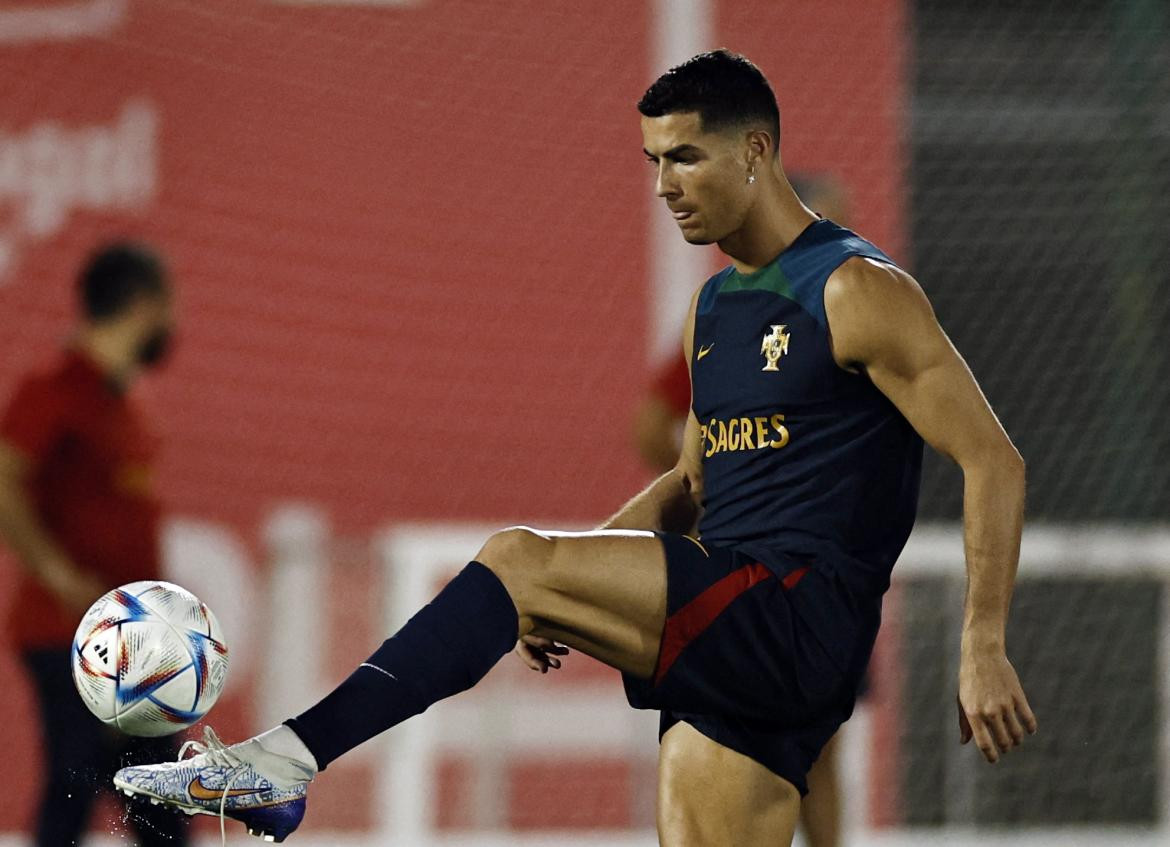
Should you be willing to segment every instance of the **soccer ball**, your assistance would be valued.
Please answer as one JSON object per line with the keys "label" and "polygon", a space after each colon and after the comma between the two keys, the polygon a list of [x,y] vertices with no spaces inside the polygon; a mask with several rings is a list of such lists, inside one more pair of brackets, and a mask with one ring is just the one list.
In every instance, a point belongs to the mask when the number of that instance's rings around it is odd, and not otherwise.
{"label": "soccer ball", "polygon": [[197,597],[177,585],[160,581],[138,581],[110,591],[93,604],[80,622],[72,646],[72,669],[75,686],[89,710],[107,724],[131,735],[162,736],[181,731],[201,719],[217,701],[225,682],[229,653],[216,617]]}

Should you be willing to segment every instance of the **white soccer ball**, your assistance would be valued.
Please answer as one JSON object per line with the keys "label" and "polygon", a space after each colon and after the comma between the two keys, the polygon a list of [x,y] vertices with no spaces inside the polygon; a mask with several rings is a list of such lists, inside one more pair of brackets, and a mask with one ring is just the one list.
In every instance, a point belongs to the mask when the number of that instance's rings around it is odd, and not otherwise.
{"label": "white soccer ball", "polygon": [[72,644],[72,669],[75,686],[89,710],[105,723],[137,736],[161,736],[178,732],[197,722],[212,708],[222,691],[228,666],[228,650],[215,615],[197,597],[177,585],[160,581],[141,581],[124,585],[105,594],[85,613]]}

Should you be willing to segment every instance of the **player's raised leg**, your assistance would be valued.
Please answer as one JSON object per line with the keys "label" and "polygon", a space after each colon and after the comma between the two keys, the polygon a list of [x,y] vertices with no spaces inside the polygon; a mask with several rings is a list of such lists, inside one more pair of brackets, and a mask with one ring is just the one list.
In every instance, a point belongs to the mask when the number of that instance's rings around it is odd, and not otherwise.
{"label": "player's raised leg", "polygon": [[619,670],[648,678],[653,672],[666,610],[666,564],[661,542],[652,532],[615,530],[580,533],[548,532],[516,527],[493,535],[477,557],[505,584],[519,615],[519,633],[543,636],[579,650]]}
{"label": "player's raised leg", "polygon": [[795,786],[752,759],[712,740],[687,723],[678,722],[663,735],[660,748],[657,823],[660,843],[666,847],[682,847],[686,845],[787,845],[791,843],[800,812],[801,796]]}
{"label": "player's raised leg", "polygon": [[557,639],[619,669],[649,677],[653,669],[666,608],[665,560],[661,542],[650,532],[543,533],[519,527],[495,533],[466,568],[329,696],[289,723],[321,767],[366,740],[439,701],[476,684],[521,636],[533,633]]}
{"label": "player's raised leg", "polygon": [[467,567],[322,701],[283,726],[243,743],[224,748],[212,735],[197,748],[198,755],[180,762],[123,769],[114,781],[126,793],[143,795],[194,813],[223,813],[246,824],[251,832],[280,841],[297,827],[304,812],[305,783],[338,756],[447,697],[474,686],[516,643],[518,636],[534,633],[557,639],[619,669],[647,677],[653,672],[666,611],[666,563],[661,541],[651,532],[540,533],[524,527],[496,532]]}

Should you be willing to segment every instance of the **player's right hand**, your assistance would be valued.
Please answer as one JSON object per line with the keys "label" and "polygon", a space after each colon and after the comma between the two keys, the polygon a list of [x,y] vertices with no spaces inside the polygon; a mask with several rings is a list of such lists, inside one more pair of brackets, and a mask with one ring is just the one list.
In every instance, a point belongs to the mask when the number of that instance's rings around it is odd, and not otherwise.
{"label": "player's right hand", "polygon": [[516,646],[515,652],[530,669],[546,674],[550,668],[558,670],[561,666],[561,660],[555,657],[569,654],[569,649],[551,639],[530,634],[521,637]]}
{"label": "player's right hand", "polygon": [[1022,743],[1026,734],[1034,734],[1037,730],[1037,721],[1020,684],[1017,674],[1002,650],[993,649],[975,650],[963,650],[960,666],[959,693],[957,699],[960,736],[960,743],[966,744],[973,739],[989,763],[996,763],[1001,756]]}

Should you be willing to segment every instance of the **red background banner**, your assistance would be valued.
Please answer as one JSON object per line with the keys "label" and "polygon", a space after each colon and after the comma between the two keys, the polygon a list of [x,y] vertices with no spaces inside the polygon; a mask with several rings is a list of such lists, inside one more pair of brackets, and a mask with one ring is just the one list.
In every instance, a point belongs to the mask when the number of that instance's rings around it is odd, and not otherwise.
{"label": "red background banner", "polygon": [[[235,0],[132,2],[113,30],[94,37],[0,42],[0,398],[20,374],[44,361],[69,330],[74,273],[82,256],[105,237],[128,234],[159,244],[172,263],[180,298],[181,342],[171,366],[143,386],[165,441],[159,482],[170,512],[223,524],[253,544],[257,525],[274,503],[292,499],[318,503],[344,532],[365,533],[392,521],[433,519],[583,523],[609,513],[647,479],[630,445],[631,413],[644,381],[648,217],[653,185],[643,163],[635,101],[661,68],[649,67],[651,4],[426,0],[402,7],[323,7]],[[784,157],[789,168],[836,173],[849,191],[854,228],[904,258],[901,130],[905,24],[901,1],[717,4],[715,41],[753,57],[774,82],[784,119]],[[16,761],[34,761],[37,737],[22,674],[9,649],[0,645],[0,715]],[[36,788],[31,765],[0,807],[0,831],[27,825]],[[11,592],[11,563],[0,568],[0,589]],[[703,280],[678,280],[688,291]]]}

